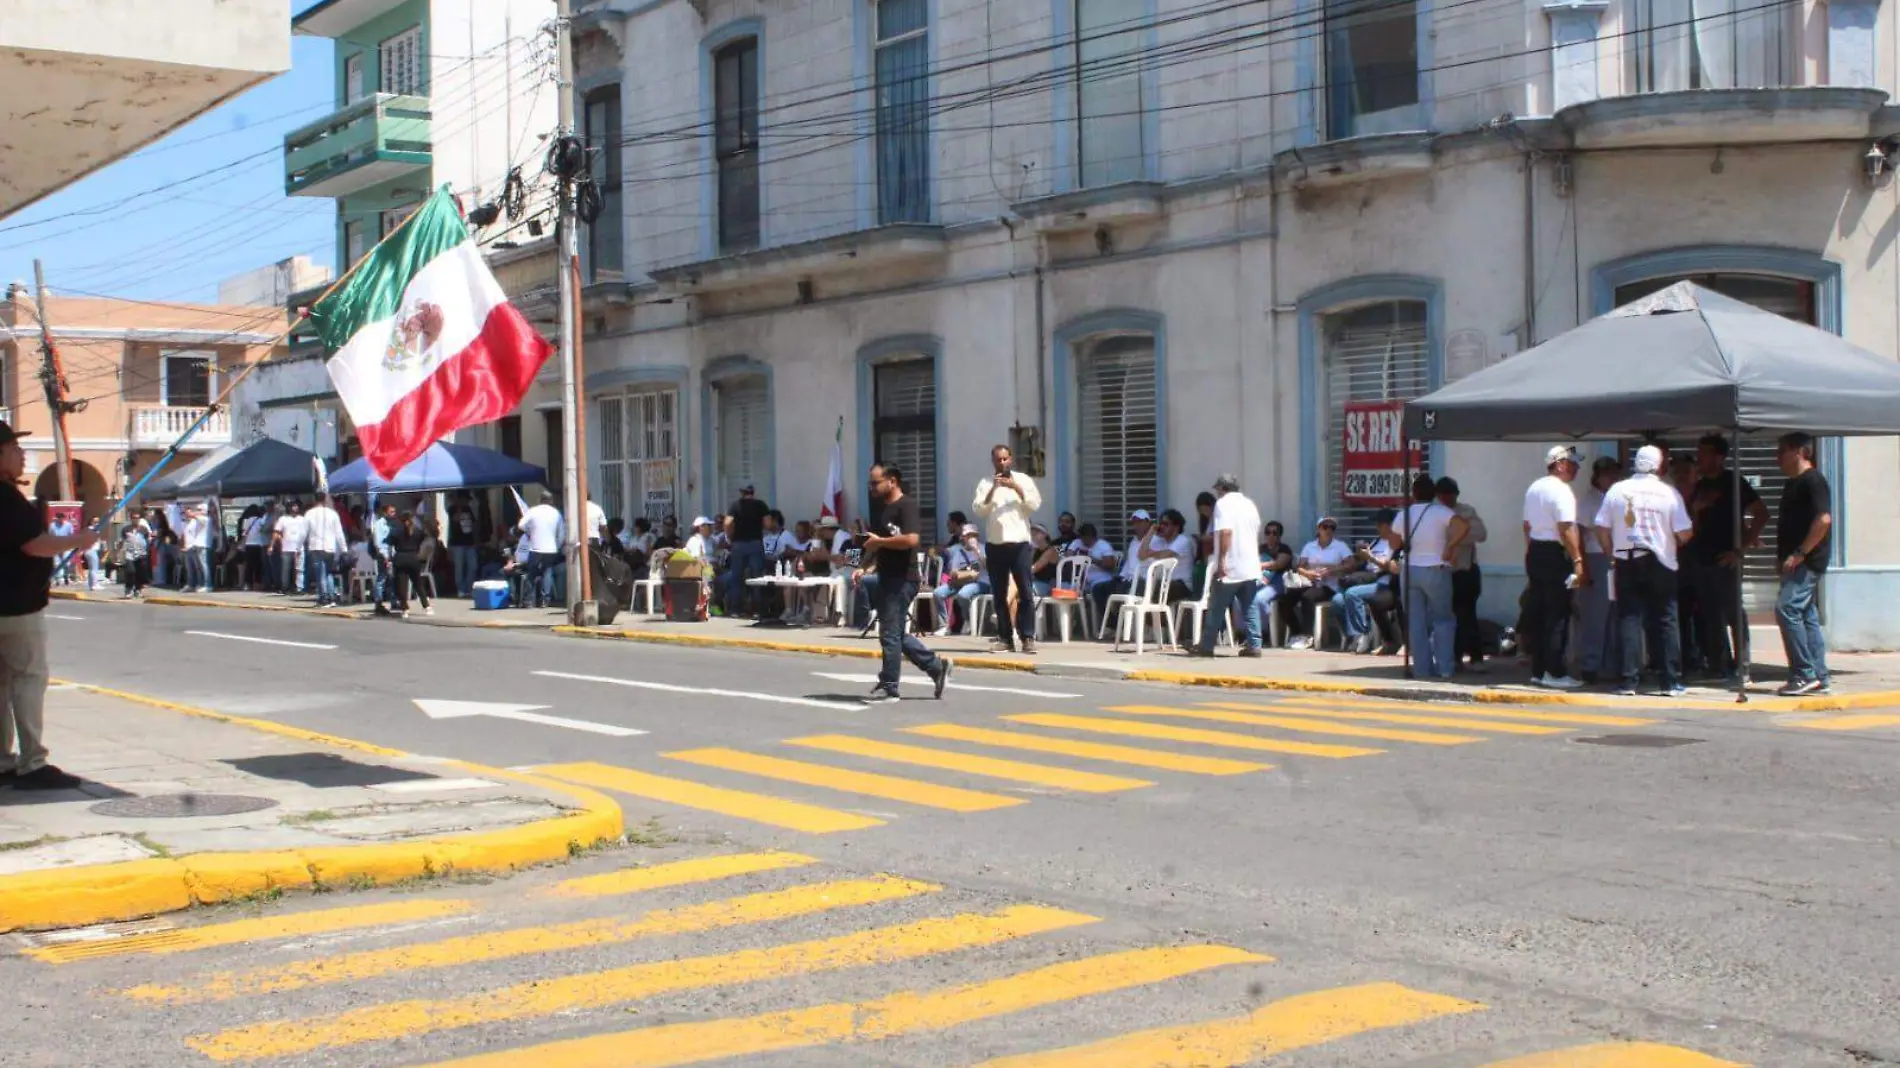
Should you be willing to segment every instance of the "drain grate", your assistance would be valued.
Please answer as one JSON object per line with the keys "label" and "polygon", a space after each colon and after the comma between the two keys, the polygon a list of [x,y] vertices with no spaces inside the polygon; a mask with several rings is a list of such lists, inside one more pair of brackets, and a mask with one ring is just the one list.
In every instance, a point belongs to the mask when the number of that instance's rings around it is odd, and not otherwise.
{"label": "drain grate", "polygon": [[1702,739],[1685,738],[1672,736],[1645,734],[1614,734],[1592,737],[1580,737],[1572,740],[1578,743],[1614,747],[1645,748],[1668,748],[1702,743]]}
{"label": "drain grate", "polygon": [[98,802],[88,810],[99,815],[125,818],[181,818],[235,815],[274,807],[280,803],[273,799],[260,797],[186,792],[186,793],[121,798]]}

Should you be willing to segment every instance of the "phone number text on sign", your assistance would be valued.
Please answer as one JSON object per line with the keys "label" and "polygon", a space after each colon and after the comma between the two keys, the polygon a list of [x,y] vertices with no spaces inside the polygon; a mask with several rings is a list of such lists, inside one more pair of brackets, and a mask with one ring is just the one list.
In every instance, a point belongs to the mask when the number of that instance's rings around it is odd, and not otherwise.
{"label": "phone number text on sign", "polygon": [[1419,441],[1405,441],[1403,434],[1403,401],[1384,402],[1347,402],[1343,411],[1342,497],[1350,503],[1372,506],[1400,506],[1408,500],[1405,471],[1408,467],[1416,474],[1422,467],[1422,452]]}

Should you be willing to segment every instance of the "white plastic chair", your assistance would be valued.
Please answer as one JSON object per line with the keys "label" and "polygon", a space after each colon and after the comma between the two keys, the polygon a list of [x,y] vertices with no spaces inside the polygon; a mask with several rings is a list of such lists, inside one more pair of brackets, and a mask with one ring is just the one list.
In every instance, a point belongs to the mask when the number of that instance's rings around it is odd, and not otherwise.
{"label": "white plastic chair", "polygon": [[1137,587],[1126,592],[1110,595],[1104,605],[1098,625],[1097,641],[1104,640],[1108,621],[1117,615],[1118,609],[1139,603],[1143,599],[1139,576],[1146,573],[1138,570]]}
{"label": "white plastic chair", "polygon": [[1090,560],[1087,556],[1070,556],[1059,561],[1054,589],[1074,590],[1078,595],[1073,598],[1046,597],[1040,600],[1037,606],[1038,631],[1046,632],[1046,622],[1054,621],[1061,643],[1068,643],[1071,639],[1071,617],[1078,621],[1084,635],[1093,628],[1093,605],[1085,587]]}
{"label": "white plastic chair", "polygon": [[651,616],[662,614],[663,609],[662,594],[664,587],[664,576],[666,557],[670,555],[670,551],[656,550],[650,561],[648,578],[633,581],[632,602],[637,605],[644,592],[646,599],[644,614]]}
{"label": "white plastic chair", "polygon": [[921,603],[925,608],[929,622],[925,631],[934,631],[940,624],[936,617],[936,603],[933,595],[941,580],[943,565],[942,557],[919,552],[919,571],[921,578],[918,591],[913,600],[912,610],[914,614],[916,605]]}
{"label": "white plastic chair", "polygon": [[1132,633],[1136,655],[1143,653],[1146,621],[1150,616],[1159,616],[1169,645],[1177,644],[1174,617],[1167,603],[1167,592],[1179,560],[1163,558],[1147,565],[1137,598],[1122,604],[1117,623],[1117,636],[1115,647],[1118,651]]}
{"label": "white plastic chair", "polygon": [[[1183,602],[1176,606],[1175,625],[1177,634],[1188,632],[1191,623],[1191,636],[1187,644],[1199,645],[1203,636],[1203,627],[1212,623],[1207,619],[1214,579],[1203,580],[1203,589],[1197,601]],[[1237,647],[1238,643],[1235,634],[1236,629],[1231,618],[1221,640],[1227,647]],[[1243,610],[1244,606],[1235,605]]]}
{"label": "white plastic chair", "polygon": [[1324,651],[1329,634],[1337,634],[1339,638],[1339,646],[1342,650],[1346,647],[1343,627],[1343,617],[1339,608],[1337,595],[1332,599],[1315,605],[1311,651]]}

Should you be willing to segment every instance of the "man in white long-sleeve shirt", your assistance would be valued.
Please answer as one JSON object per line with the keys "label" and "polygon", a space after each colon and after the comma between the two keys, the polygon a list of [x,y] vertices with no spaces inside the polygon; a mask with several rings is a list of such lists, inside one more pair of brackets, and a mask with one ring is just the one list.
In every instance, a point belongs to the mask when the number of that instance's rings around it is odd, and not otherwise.
{"label": "man in white long-sleeve shirt", "polygon": [[1033,558],[1029,525],[1034,512],[1040,508],[1041,496],[1032,478],[1012,471],[1013,455],[1008,446],[998,444],[991,451],[993,474],[978,482],[972,509],[983,522],[986,562],[995,606],[1007,606],[1010,602],[1010,583],[1015,583],[1016,611],[1013,622],[1005,609],[997,612],[998,648],[1014,653],[1019,635],[1023,652],[1035,654],[1034,625],[1036,614],[1032,570]]}
{"label": "man in white long-sleeve shirt", "polygon": [[545,608],[553,603],[553,576],[563,559],[564,525],[561,513],[555,506],[552,493],[544,492],[536,506],[528,510],[518,526],[530,542],[529,574],[535,593],[535,608]]}
{"label": "man in white long-sleeve shirt", "polygon": [[210,525],[203,505],[192,505],[186,511],[181,540],[186,559],[187,576],[185,587],[187,591],[210,592],[208,553]]}
{"label": "man in white long-sleeve shirt", "polygon": [[307,526],[305,550],[306,565],[318,607],[330,607],[340,603],[340,590],[333,584],[333,571],[348,549],[341,519],[330,505],[327,493],[319,492],[314,495],[313,503],[304,516]]}

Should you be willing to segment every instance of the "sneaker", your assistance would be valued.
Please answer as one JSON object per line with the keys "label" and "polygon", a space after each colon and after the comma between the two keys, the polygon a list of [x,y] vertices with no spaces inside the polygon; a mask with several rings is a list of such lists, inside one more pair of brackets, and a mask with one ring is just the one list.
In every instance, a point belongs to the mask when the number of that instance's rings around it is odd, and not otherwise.
{"label": "sneaker", "polygon": [[1306,650],[1313,648],[1313,642],[1311,638],[1306,636],[1296,636],[1288,642],[1287,648],[1294,650]]}
{"label": "sneaker", "polygon": [[1198,646],[1188,646],[1184,648],[1185,654],[1191,658],[1215,658],[1215,653],[1210,649],[1204,649]]}
{"label": "sneaker", "polygon": [[1814,694],[1824,689],[1824,684],[1816,680],[1792,680],[1777,691],[1778,696],[1804,696]]}
{"label": "sneaker", "polygon": [[83,780],[52,765],[46,765],[29,773],[14,775],[13,788],[20,791],[44,791],[74,789],[81,785]]}
{"label": "sneaker", "polygon": [[879,685],[875,687],[865,699],[869,703],[878,703],[900,701],[901,697],[896,690]]}
{"label": "sneaker", "polygon": [[1680,683],[1673,686],[1660,691],[1659,690],[1658,697],[1679,698],[1688,696],[1688,688]]}
{"label": "sneaker", "polygon": [[938,628],[931,633],[933,638],[944,638],[950,636],[951,632],[949,627],[946,626]]}
{"label": "sneaker", "polygon": [[1240,658],[1245,658],[1256,659],[1262,657],[1262,651],[1257,647],[1242,647],[1237,654]]}
{"label": "sneaker", "polygon": [[425,606],[422,613],[426,616],[435,616],[435,611],[433,606]]}
{"label": "sneaker", "polygon": [[1565,676],[1556,676],[1546,673],[1537,683],[1547,688],[1562,690],[1574,690],[1582,687],[1583,683],[1575,679]]}
{"label": "sneaker", "polygon": [[1036,642],[1032,639],[1024,639],[1021,646],[1021,650],[1024,655],[1032,656],[1037,655],[1039,650]]}
{"label": "sneaker", "polygon": [[1634,687],[1619,684],[1612,692],[1614,696],[1625,697],[1634,697],[1638,695]]}
{"label": "sneaker", "polygon": [[941,700],[954,667],[954,662],[948,658],[940,658],[938,669],[930,675],[934,684],[934,698]]}
{"label": "sneaker", "polygon": [[1015,644],[997,639],[990,642],[989,648],[992,653],[1005,653],[1014,654],[1018,651]]}

